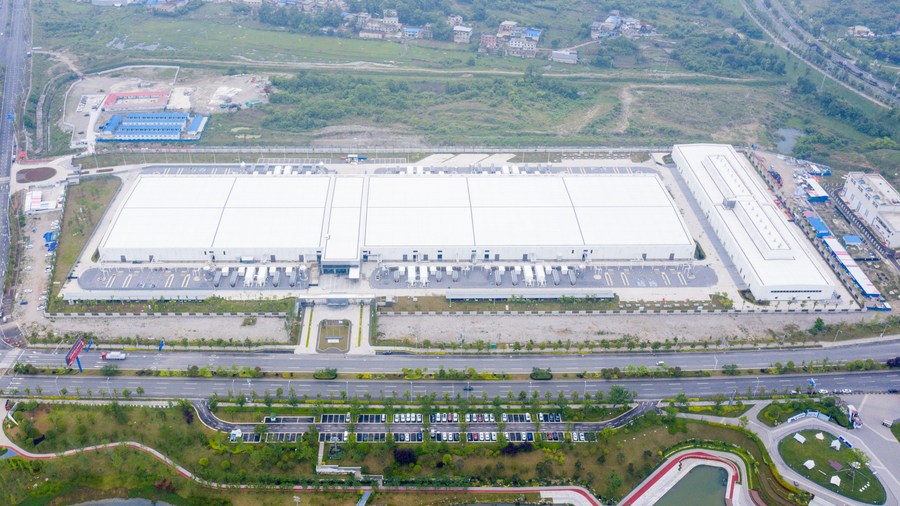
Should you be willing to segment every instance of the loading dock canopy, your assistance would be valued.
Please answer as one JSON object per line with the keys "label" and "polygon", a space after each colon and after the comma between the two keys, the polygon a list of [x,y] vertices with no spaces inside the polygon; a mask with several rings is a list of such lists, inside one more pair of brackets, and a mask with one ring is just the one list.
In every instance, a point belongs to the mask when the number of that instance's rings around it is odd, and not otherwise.
{"label": "loading dock canopy", "polygon": [[102,261],[138,260],[177,261],[237,260],[246,257],[292,261],[319,256],[324,264],[351,266],[360,262],[363,251],[387,261],[411,260],[417,253],[432,254],[430,260],[508,259],[587,260],[691,259],[696,246],[682,217],[661,179],[656,174],[558,174],[542,175],[426,175],[388,174],[366,175],[141,175],[125,194],[100,246]]}

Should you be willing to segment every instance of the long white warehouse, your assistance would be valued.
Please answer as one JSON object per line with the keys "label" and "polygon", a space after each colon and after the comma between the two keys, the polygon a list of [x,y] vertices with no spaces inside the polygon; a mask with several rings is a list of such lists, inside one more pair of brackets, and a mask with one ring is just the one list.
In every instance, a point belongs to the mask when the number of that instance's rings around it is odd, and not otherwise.
{"label": "long white warehouse", "polygon": [[804,245],[790,228],[785,216],[774,204],[773,197],[765,189],[744,155],[737,153],[731,145],[694,144],[674,146],[672,155],[677,167],[734,264],[739,275],[757,300],[826,300],[833,297],[835,289],[824,269],[814,258],[814,251]]}
{"label": "long white warehouse", "polygon": [[103,262],[233,262],[238,261],[319,262],[324,270],[344,271],[367,261],[493,262],[551,260],[691,260],[696,245],[669,193],[656,174],[426,175],[181,175],[142,175],[122,195],[99,249]]}

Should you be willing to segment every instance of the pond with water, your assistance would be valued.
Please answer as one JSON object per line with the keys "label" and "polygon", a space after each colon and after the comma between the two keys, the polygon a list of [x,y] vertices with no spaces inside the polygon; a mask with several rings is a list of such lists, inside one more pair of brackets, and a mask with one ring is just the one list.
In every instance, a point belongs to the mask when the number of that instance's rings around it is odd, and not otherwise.
{"label": "pond with water", "polygon": [[798,138],[805,134],[800,130],[792,128],[781,128],[776,130],[775,134],[776,139],[781,139],[776,142],[776,151],[782,154],[791,155]]}
{"label": "pond with water", "polygon": [[685,505],[698,506],[723,506],[725,502],[726,485],[728,474],[723,468],[705,465],[701,465],[692,469],[670,489],[654,506],[681,506]]}

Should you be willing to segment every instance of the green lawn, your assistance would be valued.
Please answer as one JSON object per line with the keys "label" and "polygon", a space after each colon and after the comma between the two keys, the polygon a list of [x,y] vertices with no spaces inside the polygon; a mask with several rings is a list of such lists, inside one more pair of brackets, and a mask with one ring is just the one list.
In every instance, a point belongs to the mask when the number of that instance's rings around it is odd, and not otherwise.
{"label": "green lawn", "polygon": [[[336,350],[340,352],[347,352],[349,348],[350,331],[352,326],[350,320],[323,320],[319,324],[317,349],[320,353],[329,350]],[[337,339],[337,342],[329,342],[329,339]]]}
{"label": "green lawn", "polygon": [[103,177],[86,179],[79,184],[69,187],[61,225],[52,281],[48,310],[52,310],[60,303],[57,299],[58,294],[71,270],[121,185],[121,180],[116,177]]}
{"label": "green lawn", "polygon": [[834,397],[827,397],[822,400],[811,398],[790,399],[782,402],[773,402],[760,411],[757,415],[757,419],[761,422],[771,427],[785,422],[794,415],[811,410],[816,410],[831,416],[833,421],[844,427],[849,427],[849,420],[844,410],[836,406]]}
{"label": "green lawn", "polygon": [[[226,4],[208,4],[177,18],[153,16],[143,7],[105,8],[63,0],[35,2],[35,45],[72,54],[82,68],[90,70],[130,63],[172,63],[221,71],[296,72],[300,65],[315,63],[323,75],[360,75],[379,81],[394,79],[410,84],[411,93],[378,93],[374,96],[397,98],[396,102],[380,105],[365,99],[335,114],[345,104],[327,92],[296,103],[270,104],[259,110],[214,116],[201,143],[245,146],[314,144],[323,137],[320,127],[377,127],[385,131],[386,143],[403,146],[413,143],[491,145],[666,145],[678,142],[725,142],[771,146],[773,131],[788,124],[820,135],[810,155],[814,160],[849,169],[876,169],[896,165],[900,150],[866,148],[875,139],[858,131],[838,115],[828,116],[822,105],[792,91],[792,85],[810,70],[778,48],[759,41],[749,42],[755,55],[784,62],[784,74],[746,69],[728,59],[693,49],[706,63],[707,72],[687,72],[674,55],[694,34],[717,35],[739,24],[739,2],[633,2],[622,12],[656,24],[659,36],[633,43],[634,50],[615,57],[613,67],[548,65],[546,61],[476,55],[470,46],[430,41],[390,42],[294,33],[268,26]],[[485,6],[485,16],[474,17],[472,4],[451,2],[481,33],[506,17],[546,28],[542,47],[563,47],[588,40],[583,25],[607,13],[607,6],[584,0],[514,1]],[[520,78],[529,67],[577,87],[579,96],[561,99],[534,93]],[[865,116],[886,126],[896,140],[899,130],[897,119],[883,116],[882,111],[832,82],[826,82],[823,90],[847,101]],[[293,113],[301,119],[326,110],[315,127],[292,128],[272,119]],[[481,82],[498,93],[452,94],[446,87]],[[590,62],[599,45],[583,47],[584,59]],[[54,146],[64,137],[54,131]],[[366,139],[372,144],[383,143],[375,137]],[[728,42],[719,39],[713,50]]]}
{"label": "green lawn", "polygon": [[[729,428],[674,419],[667,425],[652,415],[628,427],[600,434],[596,442],[574,444],[536,442],[534,448],[514,456],[501,455],[498,450],[503,444],[457,444],[427,442],[413,447],[419,461],[417,466],[403,466],[395,462],[391,444],[346,443],[341,463],[362,466],[365,472],[384,474],[388,483],[405,483],[435,479],[448,483],[524,485],[538,483],[573,483],[588,486],[609,501],[620,498],[645,477],[661,462],[661,451],[688,440],[715,440],[740,446],[761,462],[763,455],[755,443],[740,432]],[[164,409],[118,406],[35,405],[22,405],[16,416],[21,425],[8,431],[12,440],[31,450],[43,452],[57,451],[94,444],[125,440],[140,441],[163,452],[185,467],[205,478],[218,481],[268,483],[301,483],[311,481],[316,445],[303,442],[296,444],[229,444],[223,434],[211,432],[179,406]],[[90,473],[91,480],[71,482],[72,475],[58,470],[56,495],[63,495],[78,486],[94,487],[110,480]],[[129,489],[151,484],[170,474],[143,464],[144,471],[135,473],[137,481],[123,482],[123,488]],[[127,465],[133,454],[129,449],[104,453],[103,462],[110,462],[117,468]],[[767,466],[760,466],[760,478],[767,488],[774,483]],[[613,471],[623,479],[621,485],[610,487],[608,478]],[[104,466],[95,466],[98,475],[116,475]],[[236,418],[235,409],[223,408],[223,418]],[[41,434],[47,438],[35,448],[30,439]],[[359,406],[350,410],[353,414],[374,412]],[[260,408],[250,408],[250,419],[258,419]],[[449,454],[453,465],[438,466]],[[18,489],[18,494],[32,494],[26,486]],[[83,464],[89,457],[78,457]],[[38,489],[42,494],[49,485]]]}
{"label": "green lawn", "polygon": [[900,442],[900,423],[896,422],[892,425],[891,430],[892,434],[894,435],[896,439]]}
{"label": "green lawn", "polygon": [[[856,460],[852,451],[842,444],[837,452],[828,445],[838,437],[827,432],[814,430],[805,430],[798,432],[807,440],[802,444],[795,440],[792,435],[785,438],[779,444],[778,450],[785,462],[795,471],[819,485],[849,498],[870,504],[883,504],[886,499],[884,488],[878,479],[866,465],[854,472],[850,464]],[[810,471],[803,464],[808,460],[813,460],[816,466]],[[831,485],[830,481],[834,475],[841,479],[840,486]],[[837,463],[843,468],[838,472],[828,463],[832,461]],[[820,431],[825,437],[821,442],[814,437]]]}
{"label": "green lawn", "polygon": [[751,404],[735,405],[729,408],[726,404],[722,404],[718,409],[714,406],[689,406],[686,408],[680,408],[678,412],[686,413],[721,417],[732,418],[737,418],[754,406]]}

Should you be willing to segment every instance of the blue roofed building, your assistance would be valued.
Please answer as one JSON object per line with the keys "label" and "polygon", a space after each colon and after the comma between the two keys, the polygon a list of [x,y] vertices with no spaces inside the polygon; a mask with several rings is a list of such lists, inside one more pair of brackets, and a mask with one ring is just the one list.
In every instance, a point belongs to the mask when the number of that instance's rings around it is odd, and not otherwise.
{"label": "blue roofed building", "polygon": [[199,139],[206,125],[208,118],[200,115],[192,116],[182,112],[138,112],[121,115],[114,115],[104,124],[99,129],[98,141],[105,142],[152,142],[175,141],[194,141]]}
{"label": "blue roofed building", "polygon": [[542,34],[542,30],[534,28],[528,28],[524,30],[523,34],[526,39],[530,39],[538,43]]}

